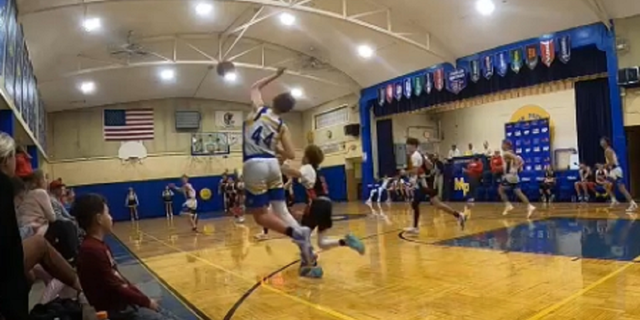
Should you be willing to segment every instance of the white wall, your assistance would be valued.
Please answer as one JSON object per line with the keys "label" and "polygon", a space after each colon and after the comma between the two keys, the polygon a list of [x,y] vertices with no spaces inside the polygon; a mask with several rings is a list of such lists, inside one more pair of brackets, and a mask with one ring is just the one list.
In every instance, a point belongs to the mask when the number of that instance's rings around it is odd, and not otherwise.
{"label": "white wall", "polygon": [[523,115],[527,118],[533,118],[537,112],[530,114],[529,110],[534,110],[533,106],[539,107],[550,116],[552,127],[552,148],[577,148],[577,137],[574,89],[545,94],[535,95],[489,103],[477,106],[441,113],[441,128],[443,135],[443,140],[440,146],[440,153],[446,155],[452,144],[456,144],[463,153],[467,148],[467,144],[471,142],[476,150],[481,150],[483,143],[486,139],[494,150],[499,147],[501,140],[505,138],[504,127],[505,123],[510,122],[515,115]]}
{"label": "white wall", "polygon": [[[616,34],[618,38],[626,41],[628,45],[628,51],[623,51],[618,54],[618,62],[620,68],[626,68],[640,65],[640,15],[637,16],[615,20]],[[624,122],[625,126],[640,126],[640,89],[628,89],[623,98]]]}
{"label": "white wall", "polygon": [[[406,113],[392,116],[393,136],[394,143],[399,144],[405,143],[408,136],[411,136],[422,141],[426,140],[422,134],[426,130],[435,132],[436,128],[435,122],[431,120],[429,115],[422,113]],[[421,129],[425,127],[425,130]]]}

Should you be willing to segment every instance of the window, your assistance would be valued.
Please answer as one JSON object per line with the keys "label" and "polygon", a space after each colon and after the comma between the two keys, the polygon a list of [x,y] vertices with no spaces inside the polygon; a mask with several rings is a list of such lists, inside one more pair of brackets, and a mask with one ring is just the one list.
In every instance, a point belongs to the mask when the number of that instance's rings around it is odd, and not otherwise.
{"label": "window", "polygon": [[347,105],[342,106],[324,113],[319,114],[314,116],[314,120],[315,130],[318,130],[338,125],[345,124],[349,123],[349,109]]}

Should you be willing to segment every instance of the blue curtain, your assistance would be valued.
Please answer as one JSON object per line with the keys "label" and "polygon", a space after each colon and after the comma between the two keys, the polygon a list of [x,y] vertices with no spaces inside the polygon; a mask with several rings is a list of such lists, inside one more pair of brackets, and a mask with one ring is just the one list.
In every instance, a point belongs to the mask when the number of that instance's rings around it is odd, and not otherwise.
{"label": "blue curtain", "polygon": [[419,97],[413,96],[409,99],[403,98],[399,101],[394,99],[391,103],[385,102],[381,107],[378,103],[377,98],[370,100],[368,104],[373,105],[373,110],[376,117],[384,116],[427,108],[432,106],[494,93],[502,91],[526,87],[543,83],[607,72],[607,64],[606,53],[598,49],[595,45],[578,48],[573,48],[571,58],[566,65],[556,58],[550,68],[539,62],[537,67],[532,70],[525,65],[516,74],[510,67],[505,77],[495,74],[489,79],[482,77],[476,84],[469,80],[466,88],[458,94],[451,93],[445,89],[438,91],[434,89],[430,94],[422,93]]}
{"label": "blue curtain", "polygon": [[378,120],[376,124],[378,161],[378,171],[380,177],[386,176],[394,176],[396,171],[396,164],[394,152],[393,135],[393,127],[391,119],[387,119],[383,120]]}
{"label": "blue curtain", "polygon": [[576,82],[575,87],[576,109],[576,119],[578,143],[578,148],[580,160],[592,166],[596,163],[604,163],[604,155],[599,143],[600,138],[604,136],[611,137],[612,129],[611,111],[609,93],[609,86],[607,77],[600,79]]}
{"label": "blue curtain", "polygon": [[346,178],[346,171],[344,165],[325,167],[320,169],[320,173],[325,179],[328,186],[329,195],[332,200],[337,201],[347,201]]}

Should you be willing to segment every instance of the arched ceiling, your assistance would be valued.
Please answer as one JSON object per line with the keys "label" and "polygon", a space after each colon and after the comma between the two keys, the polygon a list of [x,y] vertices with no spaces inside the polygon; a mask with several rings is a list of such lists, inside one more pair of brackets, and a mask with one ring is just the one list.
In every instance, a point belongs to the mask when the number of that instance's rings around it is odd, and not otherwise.
{"label": "arched ceiling", "polygon": [[[19,15],[42,95],[49,111],[172,97],[189,97],[248,102],[250,84],[281,66],[289,68],[287,74],[267,92],[268,96],[293,87],[303,88],[305,94],[298,104],[301,110],[329,101],[391,78],[445,61],[453,62],[456,58],[519,40],[577,26],[640,13],[639,0],[493,0],[497,8],[491,16],[481,16],[475,9],[473,0],[169,0],[18,0]],[[238,68],[238,80],[232,84],[223,81],[212,68],[220,60],[232,60]],[[126,44],[128,39],[144,51],[145,55],[110,54]],[[94,17],[101,18],[101,30],[89,33],[82,28],[82,20]],[[200,2],[210,2],[214,8],[210,16],[198,16],[193,8]],[[367,44],[376,50],[374,57],[366,60],[357,55],[357,46]],[[85,95],[77,89],[81,81],[94,81],[97,89],[93,94]],[[277,18],[284,11],[296,17],[295,25],[284,27]],[[175,69],[176,79],[168,82],[160,80],[158,72],[167,68]]]}

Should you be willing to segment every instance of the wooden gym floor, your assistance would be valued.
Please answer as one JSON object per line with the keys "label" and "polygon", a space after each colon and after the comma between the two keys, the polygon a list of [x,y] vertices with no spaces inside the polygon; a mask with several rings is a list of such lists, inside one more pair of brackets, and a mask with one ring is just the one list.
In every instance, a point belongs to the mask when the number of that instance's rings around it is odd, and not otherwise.
{"label": "wooden gym floor", "polygon": [[[190,232],[186,218],[176,216],[173,225],[162,219],[116,224],[115,234],[166,286],[206,319],[297,319],[381,319],[385,320],[442,319],[640,319],[640,264],[635,263],[640,257],[640,224],[624,213],[624,206],[610,210],[604,205],[553,204],[548,210],[540,207],[532,221],[526,221],[524,207],[519,206],[508,216],[502,217],[502,204],[479,204],[465,209],[470,216],[466,230],[461,231],[451,217],[424,204],[420,236],[409,236],[401,231],[411,223],[412,215],[406,204],[398,203],[370,208],[364,204],[351,203],[335,205],[333,235],[342,235],[349,230],[364,240],[368,250],[363,257],[347,248],[338,248],[319,254],[325,275],[321,280],[299,278],[297,274],[297,247],[287,239],[274,235],[275,239],[259,242],[252,238],[260,229],[249,216],[244,225],[235,225],[230,217],[202,220],[200,226],[204,231],[197,235]],[[465,204],[451,204],[462,210]]]}

